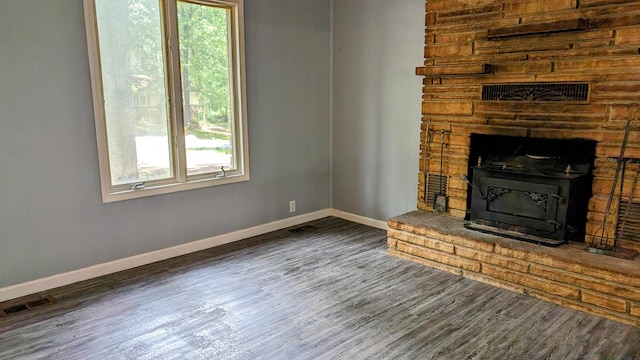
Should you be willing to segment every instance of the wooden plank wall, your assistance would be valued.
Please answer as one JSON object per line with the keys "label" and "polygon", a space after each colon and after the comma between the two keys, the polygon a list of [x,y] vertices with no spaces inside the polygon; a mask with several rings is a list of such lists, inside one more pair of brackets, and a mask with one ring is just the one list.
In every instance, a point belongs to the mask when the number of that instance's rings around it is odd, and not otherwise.
{"label": "wooden plank wall", "polygon": [[[440,130],[446,130],[443,169],[448,178],[449,214],[464,218],[466,208],[467,186],[458,175],[467,173],[470,139],[472,133],[549,138],[583,138],[597,141],[593,196],[590,201],[586,233],[589,239],[601,224],[615,169],[615,163],[605,159],[618,156],[627,120],[640,119],[640,0],[426,0],[424,64],[416,69],[417,74],[424,76],[418,195],[418,209],[432,210],[432,205],[424,201],[423,187],[424,171],[435,175],[439,172]],[[592,86],[588,103],[576,103],[481,102],[482,83],[587,82]],[[640,120],[632,124],[626,156],[640,157]],[[539,33],[489,39],[489,31],[538,29]],[[581,18],[586,29],[545,34],[545,29],[577,23]],[[428,146],[424,146],[425,128],[434,132]],[[485,64],[492,65],[490,74],[483,71],[472,72]],[[616,214],[609,217],[611,224],[607,229],[612,230]],[[624,191],[629,194],[632,181],[628,180]],[[628,177],[636,176],[633,172],[627,172]]]}

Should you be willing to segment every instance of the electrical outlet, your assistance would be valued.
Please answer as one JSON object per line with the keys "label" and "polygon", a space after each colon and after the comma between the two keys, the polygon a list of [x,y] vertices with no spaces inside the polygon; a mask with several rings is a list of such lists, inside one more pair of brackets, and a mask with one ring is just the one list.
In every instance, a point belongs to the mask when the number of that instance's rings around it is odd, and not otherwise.
{"label": "electrical outlet", "polygon": [[296,211],[296,202],[295,200],[291,200],[289,203],[289,209],[290,213],[292,213]]}

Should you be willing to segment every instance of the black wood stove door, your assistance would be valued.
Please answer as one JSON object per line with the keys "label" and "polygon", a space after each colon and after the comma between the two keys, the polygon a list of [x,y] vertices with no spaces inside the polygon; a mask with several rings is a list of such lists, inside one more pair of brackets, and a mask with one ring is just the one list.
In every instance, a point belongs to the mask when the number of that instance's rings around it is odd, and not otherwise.
{"label": "black wood stove door", "polygon": [[576,201],[572,197],[578,180],[584,178],[579,176],[543,176],[476,167],[473,172],[473,185],[479,192],[472,192],[471,198],[470,219],[473,223],[532,235],[548,239],[563,240],[568,240],[570,233],[574,232],[574,216],[568,215],[569,210]]}
{"label": "black wood stove door", "polygon": [[493,178],[487,182],[486,196],[487,200],[484,207],[478,211],[477,217],[492,221],[497,221],[518,226],[525,226],[530,228],[548,232],[555,232],[555,226],[559,187],[554,185],[539,184],[530,182],[499,179]]}

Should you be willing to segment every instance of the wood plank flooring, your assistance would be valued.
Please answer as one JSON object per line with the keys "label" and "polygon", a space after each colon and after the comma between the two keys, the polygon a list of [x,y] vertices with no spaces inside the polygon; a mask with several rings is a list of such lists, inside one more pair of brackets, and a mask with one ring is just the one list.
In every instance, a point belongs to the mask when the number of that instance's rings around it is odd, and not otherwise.
{"label": "wood plank flooring", "polygon": [[298,233],[282,230],[239,242],[49,291],[57,302],[0,319],[0,359],[640,359],[640,329],[624,325],[497,288],[387,255],[385,231],[335,218],[325,218],[311,223],[314,227]]}

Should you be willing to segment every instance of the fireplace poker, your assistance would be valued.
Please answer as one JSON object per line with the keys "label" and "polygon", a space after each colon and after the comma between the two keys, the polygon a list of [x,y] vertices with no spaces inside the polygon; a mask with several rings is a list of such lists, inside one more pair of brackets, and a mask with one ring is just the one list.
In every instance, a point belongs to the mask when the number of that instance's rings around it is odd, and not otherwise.
{"label": "fireplace poker", "polygon": [[487,200],[487,199],[480,191],[480,190],[475,187],[468,178],[465,174],[461,174],[460,176],[463,181],[467,182],[467,183],[476,194],[482,198],[480,199]]}
{"label": "fireplace poker", "polygon": [[[628,120],[626,127],[624,137],[619,156],[617,159],[616,169],[614,174],[613,183],[608,197],[602,225],[602,230],[601,234],[597,248],[602,249],[607,246],[603,246],[605,229],[606,229],[606,222],[610,211],[620,172],[622,166],[624,161],[624,156],[631,126],[631,120]],[[592,248],[595,245],[596,235],[593,236],[591,244]]]}

